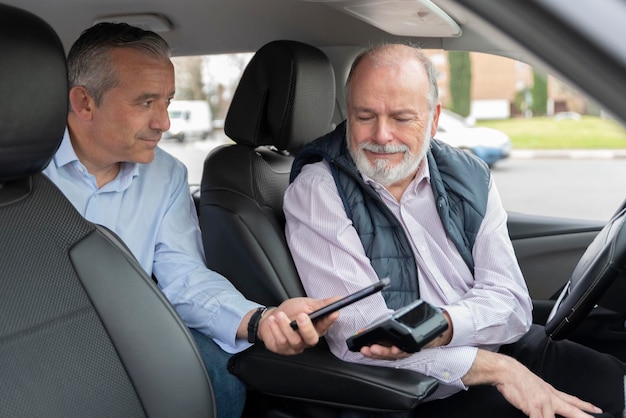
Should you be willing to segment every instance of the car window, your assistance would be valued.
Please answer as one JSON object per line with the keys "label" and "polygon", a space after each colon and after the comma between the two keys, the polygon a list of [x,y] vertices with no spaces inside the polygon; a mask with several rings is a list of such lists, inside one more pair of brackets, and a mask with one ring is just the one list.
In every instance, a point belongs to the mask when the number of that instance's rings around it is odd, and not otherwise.
{"label": "car window", "polygon": [[223,128],[224,121],[230,100],[245,67],[253,54],[248,52],[237,54],[224,54],[200,56],[181,56],[172,58],[175,67],[176,81],[176,93],[168,111],[171,123],[170,130],[163,135],[160,146],[183,162],[187,166],[190,186],[195,187],[200,184],[205,156],[216,146],[231,142],[224,133]]}
{"label": "car window", "polygon": [[626,197],[626,183],[619,180],[626,175],[626,130],[605,111],[563,80],[517,60],[490,54],[457,51],[425,50],[437,70],[439,95],[443,108],[436,137],[477,155],[488,163],[505,207],[508,211],[526,214],[607,221]]}
{"label": "car window", "polygon": [[[426,50],[436,67],[442,108],[436,138],[474,154],[488,163],[505,207],[508,211],[528,214],[605,221],[610,217],[626,197],[626,160],[626,130],[607,113],[565,82],[519,61],[489,54],[465,53],[458,57],[454,51]],[[206,138],[188,138],[184,142],[164,138],[160,145],[188,165],[190,184],[200,184],[204,157],[215,147],[231,141],[224,135],[223,126],[229,102],[241,74],[252,54],[231,54],[210,56],[174,58],[177,74],[177,92],[174,100],[206,100],[211,107],[213,132]],[[470,94],[465,105],[454,95]],[[453,83],[464,77],[470,77],[466,84]],[[453,76],[451,66],[462,69]],[[465,61],[470,66],[464,70],[461,64]]]}

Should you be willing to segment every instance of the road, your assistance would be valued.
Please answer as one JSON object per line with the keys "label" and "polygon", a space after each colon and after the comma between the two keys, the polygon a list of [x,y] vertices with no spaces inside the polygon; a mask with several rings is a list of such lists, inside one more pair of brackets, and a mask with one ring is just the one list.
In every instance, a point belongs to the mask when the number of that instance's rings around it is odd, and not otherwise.
{"label": "road", "polygon": [[[530,158],[522,152],[508,159],[497,163],[491,170],[504,205],[509,210],[532,214],[599,220],[607,220],[614,211],[626,197],[626,159],[591,156],[576,154],[573,158],[548,158]],[[221,132],[206,140],[193,140],[181,143],[171,140],[163,140],[160,146],[184,162],[188,167],[190,184],[200,184],[204,158],[212,148],[229,141]]]}
{"label": "road", "polygon": [[626,160],[621,158],[611,159],[580,158],[574,159],[563,158],[553,159],[543,159],[510,158],[496,164],[491,171],[506,209],[524,213],[598,220],[607,220],[626,198]]}
{"label": "road", "polygon": [[570,159],[566,158],[554,159],[535,158],[537,159],[513,158],[497,163],[492,170],[505,209],[531,214],[602,220],[607,220],[626,198],[626,159]]}

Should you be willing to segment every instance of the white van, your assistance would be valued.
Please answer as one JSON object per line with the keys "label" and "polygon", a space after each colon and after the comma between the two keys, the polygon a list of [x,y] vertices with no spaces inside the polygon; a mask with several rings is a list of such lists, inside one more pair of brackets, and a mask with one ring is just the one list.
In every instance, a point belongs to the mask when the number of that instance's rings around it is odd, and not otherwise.
{"label": "white van", "polygon": [[198,137],[205,140],[212,132],[212,115],[211,110],[207,102],[202,100],[173,100],[170,104],[168,110],[170,121],[170,129],[162,135],[164,139],[173,138],[181,142],[192,137]]}

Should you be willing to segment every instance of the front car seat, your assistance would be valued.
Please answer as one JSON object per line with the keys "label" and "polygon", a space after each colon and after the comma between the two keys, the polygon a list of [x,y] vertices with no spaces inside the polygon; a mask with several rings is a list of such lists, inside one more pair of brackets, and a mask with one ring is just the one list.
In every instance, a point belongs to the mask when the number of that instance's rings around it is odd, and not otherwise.
{"label": "front car seat", "polygon": [[[293,154],[310,141],[330,131],[335,99],[335,82],[333,69],[327,57],[321,50],[301,42],[282,40],[268,43],[256,53],[243,73],[225,121],[225,134],[235,142],[214,149],[206,158],[201,186],[200,209],[200,223],[208,266],[227,277],[248,298],[267,305],[276,305],[287,298],[305,295],[289,251],[284,234],[283,195],[288,185]],[[287,398],[299,404],[291,411],[269,412],[281,417],[335,416],[341,408],[388,412],[412,409],[436,388],[437,380],[411,371],[343,362],[332,355],[323,342],[318,346],[296,356],[282,356],[274,354],[258,345],[233,357],[229,367],[251,388],[251,394],[261,393],[279,400],[277,404],[284,404]],[[252,416],[262,416],[257,408]]]}
{"label": "front car seat", "polygon": [[55,32],[41,19],[20,9],[0,4],[0,95],[0,246],[0,417],[85,417],[89,416],[160,417],[215,417],[212,387],[193,339],[172,307],[119,239],[108,231],[83,219],[58,188],[41,173],[60,144],[65,127],[68,104],[68,88],[64,50]]}

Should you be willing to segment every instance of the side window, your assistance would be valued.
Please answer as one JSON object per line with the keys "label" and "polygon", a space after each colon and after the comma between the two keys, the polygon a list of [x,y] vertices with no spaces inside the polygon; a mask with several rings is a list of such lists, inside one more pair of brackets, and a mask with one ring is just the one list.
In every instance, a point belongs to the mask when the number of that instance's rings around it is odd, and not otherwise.
{"label": "side window", "polygon": [[475,154],[489,164],[504,205],[508,211],[537,215],[598,220],[607,220],[626,198],[626,163],[626,129],[594,103],[559,79],[518,61],[494,55],[462,52],[426,51],[436,68],[441,102],[443,109],[436,137]]}
{"label": "side window", "polygon": [[[626,138],[626,129],[598,106],[561,80],[521,62],[495,55],[437,50],[425,50],[436,69],[440,100],[443,108],[436,137],[474,154],[489,164],[504,205],[508,211],[536,215],[606,221],[626,198]],[[205,123],[204,118],[196,118],[198,110],[187,110],[186,129],[191,130],[189,135],[165,135],[160,145],[188,166],[190,184],[200,184],[204,158],[212,148],[230,141],[223,132],[223,124],[230,101],[242,72],[253,54],[241,54],[174,58],[177,92],[170,110],[172,130],[178,125],[175,101],[202,101],[210,116],[211,132],[207,134],[197,127]]]}
{"label": "side window", "polygon": [[164,134],[159,146],[176,157],[187,166],[190,185],[195,192],[201,180],[205,156],[215,147],[230,141],[223,132],[224,122],[230,101],[243,71],[253,54],[243,53],[221,55],[174,57],[172,60],[174,64],[176,77],[176,94],[169,107],[170,130]]}

